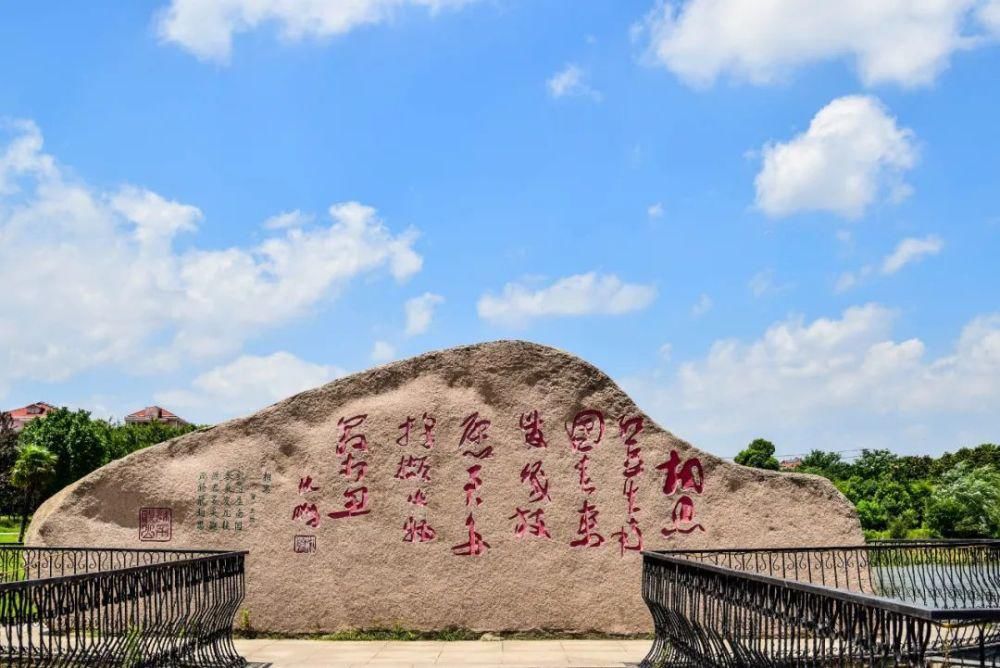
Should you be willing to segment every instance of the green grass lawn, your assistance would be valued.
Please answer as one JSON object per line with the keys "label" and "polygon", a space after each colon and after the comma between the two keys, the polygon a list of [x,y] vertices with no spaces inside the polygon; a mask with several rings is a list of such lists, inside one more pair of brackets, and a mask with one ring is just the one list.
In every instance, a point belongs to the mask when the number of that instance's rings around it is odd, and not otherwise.
{"label": "green grass lawn", "polygon": [[4,544],[13,543],[17,542],[18,537],[18,533],[15,529],[15,531],[9,532],[4,531],[0,533],[0,544]]}

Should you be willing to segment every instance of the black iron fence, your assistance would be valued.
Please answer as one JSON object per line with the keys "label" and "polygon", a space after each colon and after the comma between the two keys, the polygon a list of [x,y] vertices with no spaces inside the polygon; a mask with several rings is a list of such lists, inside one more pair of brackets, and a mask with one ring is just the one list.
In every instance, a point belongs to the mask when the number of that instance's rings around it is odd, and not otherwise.
{"label": "black iron fence", "polygon": [[245,666],[246,662],[236,651],[232,641],[233,621],[244,595],[244,552],[78,548],[0,547],[0,666]]}
{"label": "black iron fence", "polygon": [[654,618],[656,638],[643,667],[762,666],[1000,666],[1000,541],[880,542],[866,546],[795,549],[672,551],[644,553],[643,596]]}

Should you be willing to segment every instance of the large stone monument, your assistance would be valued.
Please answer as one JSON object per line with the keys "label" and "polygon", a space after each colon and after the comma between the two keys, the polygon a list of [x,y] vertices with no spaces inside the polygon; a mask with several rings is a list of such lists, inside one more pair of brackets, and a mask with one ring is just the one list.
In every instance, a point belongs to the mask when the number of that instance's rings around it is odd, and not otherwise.
{"label": "large stone monument", "polygon": [[857,544],[863,540],[856,512],[828,481],[814,476],[768,472],[739,466],[700,451],[656,425],[601,370],[562,351],[525,342],[496,342],[436,352],[369,370],[297,395],[254,414],[144,450],[105,466],[46,501],[32,521],[29,544],[249,549],[246,606],[255,628],[293,633],[401,626],[416,629],[647,631],[652,625],[640,595],[641,549]]}

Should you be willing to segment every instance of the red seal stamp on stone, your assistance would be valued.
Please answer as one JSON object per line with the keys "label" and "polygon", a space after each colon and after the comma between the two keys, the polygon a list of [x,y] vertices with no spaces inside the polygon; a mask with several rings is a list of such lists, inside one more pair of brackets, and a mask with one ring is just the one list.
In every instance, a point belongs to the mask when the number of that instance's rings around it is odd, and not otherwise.
{"label": "red seal stamp on stone", "polygon": [[167,542],[171,540],[172,534],[172,510],[168,508],[141,508],[139,512],[139,540],[145,542]]}

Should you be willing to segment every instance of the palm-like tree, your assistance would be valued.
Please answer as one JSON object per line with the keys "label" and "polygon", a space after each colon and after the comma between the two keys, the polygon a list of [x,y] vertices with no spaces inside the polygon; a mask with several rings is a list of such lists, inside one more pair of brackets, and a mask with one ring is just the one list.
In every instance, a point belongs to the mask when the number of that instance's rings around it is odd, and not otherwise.
{"label": "palm-like tree", "polygon": [[48,487],[55,475],[55,466],[58,458],[45,447],[34,445],[25,445],[19,449],[17,459],[11,471],[10,478],[11,484],[24,492],[23,498],[24,502],[19,537],[19,542],[23,542],[28,517],[33,505],[33,501],[40,491]]}

